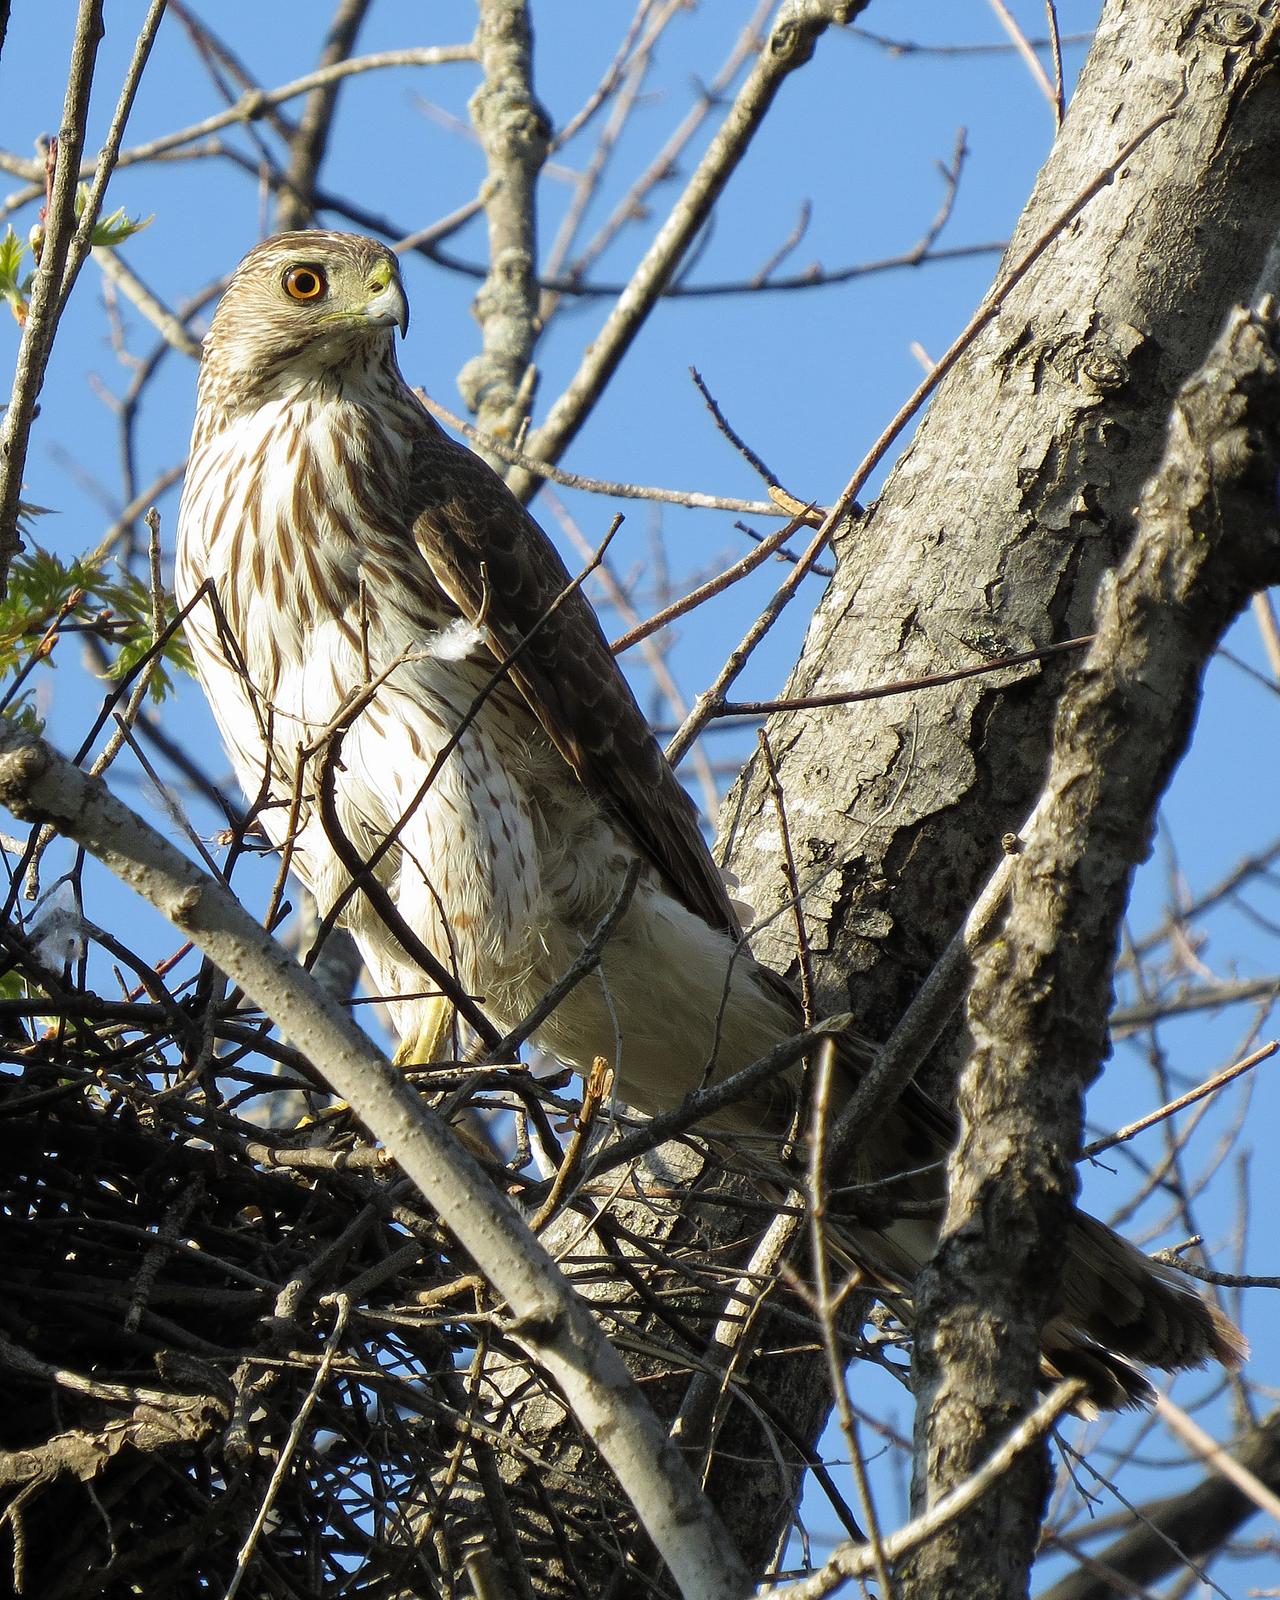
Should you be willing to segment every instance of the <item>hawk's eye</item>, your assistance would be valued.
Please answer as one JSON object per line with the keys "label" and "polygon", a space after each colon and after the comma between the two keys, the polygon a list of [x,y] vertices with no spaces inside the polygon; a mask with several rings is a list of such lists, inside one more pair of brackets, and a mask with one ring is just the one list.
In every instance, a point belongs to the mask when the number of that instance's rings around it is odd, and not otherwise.
{"label": "hawk's eye", "polygon": [[327,288],[327,280],[323,270],[315,266],[296,266],[289,269],[285,274],[283,282],[286,293],[293,299],[304,302],[315,300],[323,296]]}

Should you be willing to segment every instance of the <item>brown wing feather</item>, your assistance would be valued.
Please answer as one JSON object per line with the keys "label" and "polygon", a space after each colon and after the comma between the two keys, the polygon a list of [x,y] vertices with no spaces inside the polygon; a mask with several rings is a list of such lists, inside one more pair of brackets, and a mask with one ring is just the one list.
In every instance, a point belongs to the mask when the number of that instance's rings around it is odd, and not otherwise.
{"label": "brown wing feather", "polygon": [[725,886],[704,841],[693,805],[666,760],[612,654],[592,608],[578,589],[566,593],[571,577],[548,537],[483,460],[449,438],[426,413],[411,469],[415,540],[443,589],[469,620],[482,627],[497,660],[505,659],[532,630],[532,635],[509,670],[535,717],[580,780],[622,824],[686,906],[716,926],[738,933]]}

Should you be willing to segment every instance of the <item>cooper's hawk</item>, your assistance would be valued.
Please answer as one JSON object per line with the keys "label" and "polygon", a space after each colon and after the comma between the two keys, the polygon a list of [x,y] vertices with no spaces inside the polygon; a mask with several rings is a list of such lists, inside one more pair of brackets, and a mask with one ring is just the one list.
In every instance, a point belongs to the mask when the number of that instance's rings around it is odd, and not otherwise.
{"label": "cooper's hawk", "polygon": [[[615,1063],[621,1096],[650,1112],[672,1105],[705,1079],[740,1069],[796,1030],[799,1011],[786,985],[749,955],[690,801],[661,753],[588,605],[545,535],[484,462],[444,434],[401,377],[392,344],[409,317],[395,258],[375,241],[341,233],[281,234],[252,249],[229,283],[204,348],[195,428],[180,516],[177,589],[184,606],[208,583],[186,623],[199,673],[245,792],[323,909],[338,902],[380,991],[390,998],[405,1061],[451,1053],[451,1008],[366,894],[350,885],[367,861],[406,927],[504,1030],[517,1025],[573,963],[638,866],[634,893],[598,965],[536,1030],[541,1047],[583,1071],[600,1055]],[[1239,1335],[1181,1279],[1082,1215],[1047,1348],[1060,1367],[1086,1370],[1104,1402],[1141,1392],[1143,1382],[1114,1355],[1169,1367],[1240,1358]],[[951,1130],[946,1114],[912,1089],[879,1135],[859,1177],[920,1168],[943,1154]],[[932,1246],[928,1226],[917,1219],[851,1235],[877,1276],[908,1285]],[[785,1085],[741,1106],[718,1130],[782,1132],[792,1097]]]}

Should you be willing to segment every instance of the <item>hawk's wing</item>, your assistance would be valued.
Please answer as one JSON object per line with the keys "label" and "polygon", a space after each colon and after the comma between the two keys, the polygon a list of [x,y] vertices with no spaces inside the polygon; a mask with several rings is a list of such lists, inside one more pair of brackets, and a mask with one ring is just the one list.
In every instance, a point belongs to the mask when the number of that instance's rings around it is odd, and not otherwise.
{"label": "hawk's wing", "polygon": [[440,586],[468,619],[482,628],[498,662],[505,659],[531,634],[509,669],[510,676],[553,743],[583,783],[661,871],[681,901],[713,925],[738,933],[725,885],[704,841],[693,805],[663,755],[613,655],[593,610],[578,588],[567,592],[572,578],[547,536],[483,460],[449,438],[426,413],[411,467],[414,538]]}

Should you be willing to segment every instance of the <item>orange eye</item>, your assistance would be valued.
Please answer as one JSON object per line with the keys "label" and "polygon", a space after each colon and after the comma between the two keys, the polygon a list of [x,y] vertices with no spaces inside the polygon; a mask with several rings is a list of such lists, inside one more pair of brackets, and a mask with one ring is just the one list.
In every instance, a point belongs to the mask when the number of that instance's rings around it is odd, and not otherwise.
{"label": "orange eye", "polygon": [[327,288],[327,280],[323,270],[315,266],[296,266],[289,269],[285,274],[283,282],[286,293],[292,298],[298,301],[312,301],[323,296]]}

